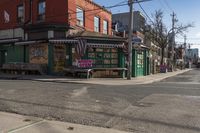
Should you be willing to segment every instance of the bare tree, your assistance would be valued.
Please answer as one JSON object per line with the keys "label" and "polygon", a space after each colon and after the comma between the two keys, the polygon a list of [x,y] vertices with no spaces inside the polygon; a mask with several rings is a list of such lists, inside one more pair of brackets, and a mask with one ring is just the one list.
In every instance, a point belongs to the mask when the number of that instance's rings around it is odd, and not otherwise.
{"label": "bare tree", "polygon": [[[153,15],[154,21],[151,23],[153,23],[151,28],[153,29],[149,32],[151,33],[149,39],[150,37],[152,42],[153,41],[157,42],[158,45],[161,49],[161,63],[163,66],[164,62],[164,58],[165,50],[169,43],[169,39],[172,32],[173,32],[173,28],[169,29],[168,30],[165,24],[164,24],[163,20],[164,14],[163,16],[163,11],[159,10],[156,10],[154,14]],[[175,35],[182,34],[186,31],[188,31],[186,30],[194,25],[191,24],[184,25],[182,24],[178,24],[178,20],[177,19],[175,20],[174,33]]]}

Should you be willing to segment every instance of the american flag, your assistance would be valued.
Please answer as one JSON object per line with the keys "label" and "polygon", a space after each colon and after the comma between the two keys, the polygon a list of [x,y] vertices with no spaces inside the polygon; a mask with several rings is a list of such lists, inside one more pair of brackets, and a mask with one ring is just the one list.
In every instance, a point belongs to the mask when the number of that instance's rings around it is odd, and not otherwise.
{"label": "american flag", "polygon": [[76,52],[80,58],[81,57],[84,56],[85,53],[87,48],[87,44],[86,40],[82,39],[78,39],[78,44],[76,46]]}
{"label": "american flag", "polygon": [[4,10],[4,22],[6,23],[10,22],[10,16],[8,12]]}

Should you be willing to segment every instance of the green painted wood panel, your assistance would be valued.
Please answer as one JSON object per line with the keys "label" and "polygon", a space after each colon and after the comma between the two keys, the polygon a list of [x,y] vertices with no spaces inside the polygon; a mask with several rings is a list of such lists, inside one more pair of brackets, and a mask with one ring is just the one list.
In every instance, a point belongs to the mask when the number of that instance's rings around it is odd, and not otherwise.
{"label": "green painted wood panel", "polygon": [[24,56],[27,55],[23,52],[25,52],[24,50],[24,46],[7,45],[6,45],[2,46],[1,49],[0,47],[1,51],[6,51],[5,56],[5,63],[20,62],[24,62],[26,57]]}

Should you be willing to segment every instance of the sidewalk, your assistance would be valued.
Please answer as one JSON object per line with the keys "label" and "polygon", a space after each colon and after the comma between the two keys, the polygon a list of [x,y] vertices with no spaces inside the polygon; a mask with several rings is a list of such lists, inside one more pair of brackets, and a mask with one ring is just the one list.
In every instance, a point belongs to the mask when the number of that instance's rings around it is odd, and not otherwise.
{"label": "sidewalk", "polygon": [[25,116],[15,114],[0,112],[0,133],[128,133],[126,132],[120,131],[112,129],[108,129],[104,128],[87,126],[76,124],[66,123],[68,122],[51,121],[45,120],[40,118]]}
{"label": "sidewalk", "polygon": [[48,82],[65,83],[69,83],[86,84],[104,85],[130,85],[145,84],[149,84],[155,82],[157,82],[170,77],[187,72],[188,71],[193,70],[191,69],[187,69],[183,70],[179,70],[172,72],[155,74],[153,75],[146,76],[134,78],[132,78],[132,80],[123,79],[119,78],[102,78],[84,79],[76,79],[65,77],[47,76],[39,76],[19,75],[2,75],[1,74],[0,79],[9,79],[16,80],[14,79],[23,80],[30,80],[44,82]]}

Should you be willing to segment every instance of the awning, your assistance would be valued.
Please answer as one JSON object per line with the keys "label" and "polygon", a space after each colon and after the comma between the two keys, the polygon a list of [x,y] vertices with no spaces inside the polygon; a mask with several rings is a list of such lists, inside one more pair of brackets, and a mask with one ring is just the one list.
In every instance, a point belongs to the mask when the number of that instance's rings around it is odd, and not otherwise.
{"label": "awning", "polygon": [[87,47],[100,48],[123,48],[124,46],[124,44],[109,44],[95,43],[87,43]]}
{"label": "awning", "polygon": [[21,39],[2,39],[1,41],[0,39],[0,44],[6,43],[5,44],[9,43],[13,43],[19,41]]}
{"label": "awning", "polygon": [[49,43],[58,44],[77,44],[78,42],[78,40],[72,39],[61,39],[57,40],[49,40]]}
{"label": "awning", "polygon": [[46,42],[44,41],[25,41],[23,42],[16,42],[15,45],[25,45],[36,44]]}

